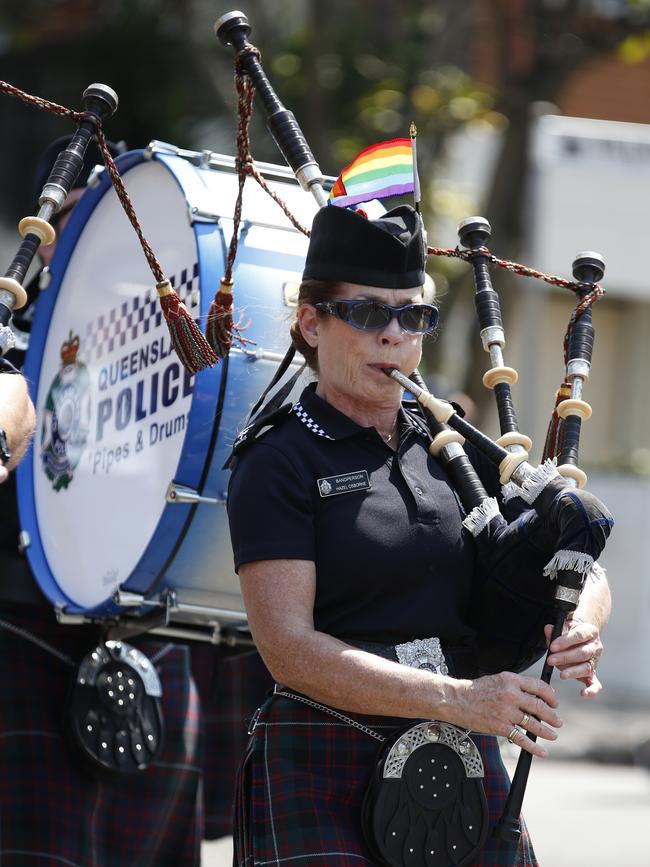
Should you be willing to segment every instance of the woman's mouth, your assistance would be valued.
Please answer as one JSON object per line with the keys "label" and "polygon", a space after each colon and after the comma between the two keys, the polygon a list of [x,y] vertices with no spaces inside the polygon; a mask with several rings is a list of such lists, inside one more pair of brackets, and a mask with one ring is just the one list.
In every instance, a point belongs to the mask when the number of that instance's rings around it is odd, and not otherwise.
{"label": "woman's mouth", "polygon": [[377,374],[384,378],[390,379],[391,371],[395,370],[399,371],[399,367],[396,363],[382,362],[371,364],[368,366],[373,370],[377,372]]}

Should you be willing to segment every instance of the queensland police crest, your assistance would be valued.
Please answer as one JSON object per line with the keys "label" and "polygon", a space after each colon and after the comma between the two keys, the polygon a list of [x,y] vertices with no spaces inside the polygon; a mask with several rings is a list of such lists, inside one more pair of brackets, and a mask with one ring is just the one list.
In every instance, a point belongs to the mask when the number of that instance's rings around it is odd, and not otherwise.
{"label": "queensland police crest", "polygon": [[90,379],[86,366],[77,360],[80,343],[80,337],[70,332],[68,339],[60,346],[61,368],[53,380],[45,401],[41,434],[41,459],[43,470],[56,491],[69,485],[86,446],[90,424]]}

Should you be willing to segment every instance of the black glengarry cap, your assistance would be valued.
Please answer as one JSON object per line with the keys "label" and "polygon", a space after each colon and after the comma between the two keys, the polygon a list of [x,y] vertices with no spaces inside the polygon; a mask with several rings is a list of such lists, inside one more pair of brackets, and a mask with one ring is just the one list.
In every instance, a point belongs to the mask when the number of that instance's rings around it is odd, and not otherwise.
{"label": "black glengarry cap", "polygon": [[411,206],[402,205],[373,220],[349,209],[329,205],[320,209],[314,218],[303,278],[339,282],[345,282],[390,289],[412,289],[421,287],[425,281],[426,241],[421,217]]}

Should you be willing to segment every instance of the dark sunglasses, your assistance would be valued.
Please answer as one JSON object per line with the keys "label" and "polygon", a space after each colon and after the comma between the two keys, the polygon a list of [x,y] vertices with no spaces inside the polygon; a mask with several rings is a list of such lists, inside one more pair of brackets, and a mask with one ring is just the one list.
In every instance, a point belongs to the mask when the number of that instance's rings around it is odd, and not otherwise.
{"label": "dark sunglasses", "polygon": [[424,334],[430,332],[436,327],[440,313],[436,306],[429,304],[409,304],[399,307],[395,307],[375,301],[359,299],[361,300],[343,300],[318,302],[314,305],[317,310],[330,314],[358,329],[366,331],[374,331],[383,329],[389,324],[392,318],[396,318],[401,328],[405,331],[412,334]]}

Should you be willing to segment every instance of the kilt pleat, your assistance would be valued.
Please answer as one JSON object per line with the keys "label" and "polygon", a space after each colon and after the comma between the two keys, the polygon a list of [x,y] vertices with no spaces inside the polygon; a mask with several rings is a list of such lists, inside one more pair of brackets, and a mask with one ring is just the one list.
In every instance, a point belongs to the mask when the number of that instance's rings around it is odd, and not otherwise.
{"label": "kilt pleat", "polygon": [[252,832],[252,821],[250,813],[251,793],[251,788],[252,742],[252,738],[239,765],[235,782],[235,794],[233,816],[233,847],[236,852],[252,852],[253,839]]}
{"label": "kilt pleat", "polygon": [[[238,775],[235,814],[234,867],[268,867],[287,864],[314,867],[378,867],[363,839],[360,818],[363,798],[380,743],[369,735],[319,710],[275,694],[263,705]],[[482,755],[485,768],[485,787],[491,825],[486,843],[472,867],[538,867],[524,820],[519,845],[492,839],[492,831],[500,815],[510,786],[496,738],[480,735],[472,735]],[[347,713],[349,717],[387,737],[417,721]]]}
{"label": "kilt pleat", "polygon": [[190,647],[191,668],[200,698],[200,718],[203,744],[202,761],[202,773],[204,812],[204,838],[215,839],[232,833],[233,809],[233,795],[238,762],[246,747],[248,724],[255,710],[273,687],[273,681],[257,652],[234,653],[227,648],[196,644]]}

